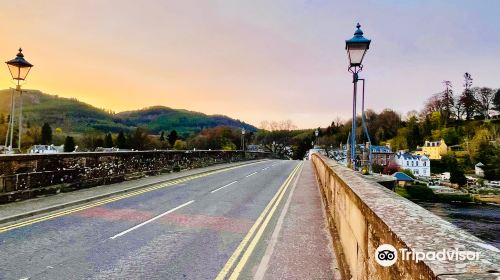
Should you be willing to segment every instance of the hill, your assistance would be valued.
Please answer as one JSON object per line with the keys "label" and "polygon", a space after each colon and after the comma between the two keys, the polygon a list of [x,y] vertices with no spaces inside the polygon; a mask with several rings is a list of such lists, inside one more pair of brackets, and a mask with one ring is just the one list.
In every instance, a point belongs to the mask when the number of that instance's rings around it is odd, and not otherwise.
{"label": "hill", "polygon": [[205,128],[210,128],[223,125],[226,126],[241,128],[242,127],[250,131],[256,131],[255,127],[235,119],[221,115],[212,115],[210,116],[202,113],[185,110],[177,109],[161,106],[155,106],[139,110],[122,112],[114,115],[114,119],[115,123],[135,127],[140,126],[147,127],[150,131],[158,133],[163,130],[170,131],[174,129],[180,133],[189,134],[198,132]]}
{"label": "hill", "polygon": [[[156,106],[139,110],[123,112],[115,114],[104,109],[97,108],[74,98],[67,98],[46,94],[36,90],[29,90],[23,94],[23,112],[24,120],[31,125],[41,126],[45,121],[53,127],[60,127],[63,131],[77,133],[81,133],[94,131],[107,132],[129,131],[139,126],[147,127],[152,133],[175,130],[181,134],[190,134],[198,132],[202,129],[224,125],[238,128],[243,127],[249,131],[256,131],[256,127],[223,115],[207,115],[202,113],[160,106]],[[8,115],[11,90],[0,90],[0,114]]]}

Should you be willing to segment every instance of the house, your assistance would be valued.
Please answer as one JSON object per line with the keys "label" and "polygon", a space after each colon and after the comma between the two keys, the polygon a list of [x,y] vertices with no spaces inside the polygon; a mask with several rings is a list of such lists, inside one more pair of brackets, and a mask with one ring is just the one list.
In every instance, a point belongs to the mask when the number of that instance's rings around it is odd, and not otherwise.
{"label": "house", "polygon": [[415,152],[415,153],[419,155],[424,155],[433,160],[440,160],[442,156],[446,154],[448,150],[448,148],[444,140],[442,139],[439,141],[425,141],[424,146],[420,147],[418,147],[422,149]]}
{"label": "house", "polygon": [[401,186],[405,186],[414,182],[414,179],[408,175],[402,172],[396,172],[392,175],[395,179],[397,184],[398,184]]}
{"label": "house", "polygon": [[479,177],[484,177],[484,164],[483,164],[480,162],[475,165],[475,175],[477,175]]}
{"label": "house", "polygon": [[389,163],[394,161],[394,154],[389,146],[371,146],[370,149],[371,149],[372,163],[375,164],[375,163],[384,166],[388,165]]}
{"label": "house", "polygon": [[59,153],[63,151],[63,145],[59,146],[49,145],[33,145],[29,151],[30,154],[50,154]]}
{"label": "house", "polygon": [[424,155],[414,155],[403,151],[401,151],[395,154],[395,162],[403,169],[407,169],[411,170],[414,175],[418,177],[431,177],[430,166],[430,161],[428,157]]}

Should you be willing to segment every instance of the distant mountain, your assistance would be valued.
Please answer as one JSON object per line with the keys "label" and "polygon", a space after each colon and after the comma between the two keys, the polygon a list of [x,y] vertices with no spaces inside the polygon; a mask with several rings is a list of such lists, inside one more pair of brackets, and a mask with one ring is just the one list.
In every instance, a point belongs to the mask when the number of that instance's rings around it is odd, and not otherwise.
{"label": "distant mountain", "polygon": [[[256,127],[223,115],[207,115],[202,113],[178,109],[174,109],[162,106],[156,106],[134,111],[128,111],[115,114],[104,109],[97,108],[73,98],[65,98],[47,94],[34,90],[30,90],[23,94],[23,111],[24,121],[40,126],[45,122],[49,123],[53,128],[60,127],[66,132],[70,131],[79,133],[93,131],[109,132],[128,131],[140,126],[146,127],[153,133],[175,130],[181,134],[189,134],[198,132],[203,129],[224,125],[239,128],[243,127],[249,131],[256,131]],[[7,115],[9,111],[11,90],[0,90],[0,114]]]}

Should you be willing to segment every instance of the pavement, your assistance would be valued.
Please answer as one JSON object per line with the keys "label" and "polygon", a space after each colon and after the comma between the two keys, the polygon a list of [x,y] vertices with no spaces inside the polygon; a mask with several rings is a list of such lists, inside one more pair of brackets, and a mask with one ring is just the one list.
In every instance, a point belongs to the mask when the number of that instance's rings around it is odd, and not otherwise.
{"label": "pavement", "polygon": [[[0,208],[1,217],[20,215],[23,210],[33,212],[32,216],[0,224],[0,279],[253,279],[336,279],[336,261],[331,249],[318,190],[310,162],[269,160],[215,170],[195,171],[189,174],[171,174],[179,177],[158,176],[75,192],[88,195],[88,200],[53,211],[46,210],[36,214],[37,209],[43,209],[76,201],[75,193],[70,193],[5,205]],[[110,187],[130,191],[110,194]]]}

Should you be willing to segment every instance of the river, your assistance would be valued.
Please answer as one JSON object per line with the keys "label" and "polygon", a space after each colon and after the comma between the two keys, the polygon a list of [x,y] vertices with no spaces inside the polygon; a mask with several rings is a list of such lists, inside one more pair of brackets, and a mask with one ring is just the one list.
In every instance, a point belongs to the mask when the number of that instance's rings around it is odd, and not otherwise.
{"label": "river", "polygon": [[416,203],[440,217],[465,230],[500,249],[500,206],[489,204],[461,203],[437,203],[431,202],[413,201]]}

